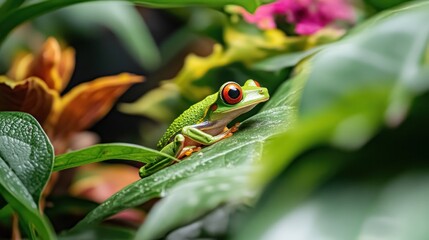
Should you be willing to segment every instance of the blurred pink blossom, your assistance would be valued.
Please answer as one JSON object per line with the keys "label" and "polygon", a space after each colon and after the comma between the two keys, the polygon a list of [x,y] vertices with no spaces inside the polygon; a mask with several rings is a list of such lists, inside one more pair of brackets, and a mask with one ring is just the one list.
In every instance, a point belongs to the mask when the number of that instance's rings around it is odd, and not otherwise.
{"label": "blurred pink blossom", "polygon": [[345,0],[278,0],[275,2],[260,6],[253,15],[243,9],[242,12],[244,18],[247,22],[255,24],[262,29],[271,29],[276,27],[275,20],[276,16],[284,16],[286,21],[292,24],[295,24],[295,33],[302,35],[309,35],[316,32],[325,26],[337,20],[341,20],[349,22],[354,22],[355,18],[354,12],[352,6]]}

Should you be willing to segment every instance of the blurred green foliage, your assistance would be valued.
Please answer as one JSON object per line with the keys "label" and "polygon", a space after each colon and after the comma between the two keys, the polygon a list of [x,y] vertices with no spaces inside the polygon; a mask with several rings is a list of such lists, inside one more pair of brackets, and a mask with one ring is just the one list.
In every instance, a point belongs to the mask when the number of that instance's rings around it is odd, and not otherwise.
{"label": "blurred green foliage", "polygon": [[[68,199],[54,200],[55,204],[65,206],[47,214],[52,218],[80,209],[86,216],[58,238],[113,238],[134,239],[220,237],[234,239],[384,239],[425,239],[429,234],[428,155],[424,145],[428,135],[429,32],[426,24],[429,14],[429,2],[413,2],[391,9],[387,9],[403,1],[379,1],[367,0],[365,5],[376,13],[371,19],[359,24],[343,37],[330,28],[308,37],[288,36],[279,30],[262,31],[241,22],[229,11],[226,16],[218,12],[203,16],[193,10],[177,10],[175,14],[184,18],[194,17],[158,51],[146,31],[134,27],[145,27],[136,19],[127,27],[125,15],[104,22],[102,14],[91,16],[85,13],[81,20],[110,25],[144,62],[156,68],[159,60],[149,63],[144,59],[156,56],[168,56],[168,52],[177,52],[183,45],[174,46],[177,39],[193,40],[202,35],[211,37],[212,54],[202,57],[190,54],[177,76],[151,91],[134,104],[121,106],[125,112],[142,113],[161,122],[169,122],[188,106],[214,91],[224,82],[230,80],[241,82],[252,77],[270,89],[271,100],[247,116],[234,136],[207,147],[183,161],[131,184],[100,204],[84,203]],[[24,235],[32,238],[55,239],[49,223],[39,212],[38,202],[43,187],[52,171],[70,168],[109,159],[120,159],[146,163],[146,158],[162,153],[143,147],[120,144],[103,144],[58,156],[54,163],[51,145],[35,120],[26,114],[0,113],[0,161],[2,206],[0,220],[6,222],[16,210],[24,223]],[[21,21],[72,3],[50,0],[21,6],[21,2],[4,1],[0,12],[13,11],[0,17],[0,32],[5,34]],[[122,227],[107,227],[101,223],[109,217],[129,208],[149,209],[157,198],[162,198],[152,209],[142,225],[132,230]],[[227,3],[240,3],[249,9],[255,9],[257,1],[169,1],[131,1],[152,6],[172,7],[196,3],[205,6],[222,6]],[[144,36],[145,46],[153,46],[152,52],[143,54],[143,45],[137,44],[138,37]],[[3,26],[6,16],[17,18]],[[26,137],[24,133],[34,133],[37,139]],[[122,10],[113,6],[112,12]]]}

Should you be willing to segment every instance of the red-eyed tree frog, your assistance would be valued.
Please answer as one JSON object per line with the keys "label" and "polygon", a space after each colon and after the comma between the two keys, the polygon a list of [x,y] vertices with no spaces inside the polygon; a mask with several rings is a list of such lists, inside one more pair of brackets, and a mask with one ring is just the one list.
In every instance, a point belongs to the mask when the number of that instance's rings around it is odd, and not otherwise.
{"label": "red-eyed tree frog", "polygon": [[[201,101],[193,105],[174,120],[158,143],[158,147],[162,152],[180,159],[200,150],[202,146],[210,145],[223,139],[232,136],[233,132],[238,130],[238,123],[228,129],[227,126],[232,120],[244,113],[248,112],[258,104],[269,99],[269,94],[267,89],[260,86],[259,82],[252,80],[247,80],[243,86],[233,82],[227,82],[221,86],[219,92],[210,95]],[[161,157],[142,167],[139,172],[142,178],[150,175],[174,163],[175,161],[165,157]]]}

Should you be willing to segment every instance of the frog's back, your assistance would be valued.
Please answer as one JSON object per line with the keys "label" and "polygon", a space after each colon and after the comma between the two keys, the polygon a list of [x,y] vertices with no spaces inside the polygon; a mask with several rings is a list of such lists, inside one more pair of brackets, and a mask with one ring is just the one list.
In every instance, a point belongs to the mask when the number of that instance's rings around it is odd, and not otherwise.
{"label": "frog's back", "polygon": [[201,101],[193,105],[185,111],[178,117],[173,121],[157,144],[157,147],[160,149],[169,143],[170,139],[182,130],[183,127],[199,123],[203,120],[208,108],[215,102],[217,98],[217,94],[211,94]]}

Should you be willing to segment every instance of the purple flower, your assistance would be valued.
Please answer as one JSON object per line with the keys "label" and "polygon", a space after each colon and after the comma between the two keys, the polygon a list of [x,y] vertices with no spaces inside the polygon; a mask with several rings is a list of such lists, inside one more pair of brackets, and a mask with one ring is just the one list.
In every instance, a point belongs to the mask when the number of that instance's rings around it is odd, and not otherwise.
{"label": "purple flower", "polygon": [[278,0],[275,2],[260,6],[254,14],[249,13],[243,9],[241,13],[247,22],[255,24],[262,29],[271,29],[276,27],[275,18],[277,16],[284,16],[286,21],[292,24],[295,24],[295,33],[302,35],[311,35],[327,25],[339,20],[350,22],[354,22],[355,18],[354,12],[352,6],[347,3],[346,0]]}

